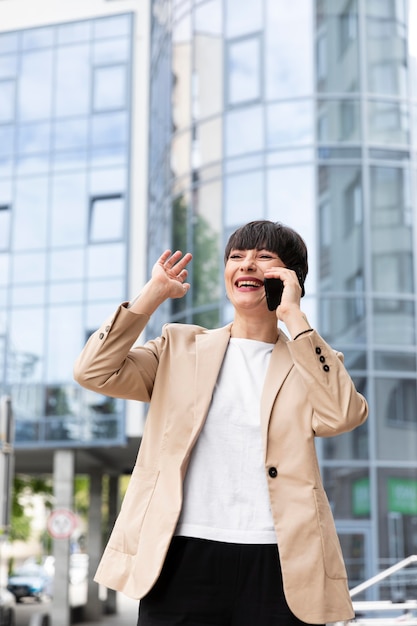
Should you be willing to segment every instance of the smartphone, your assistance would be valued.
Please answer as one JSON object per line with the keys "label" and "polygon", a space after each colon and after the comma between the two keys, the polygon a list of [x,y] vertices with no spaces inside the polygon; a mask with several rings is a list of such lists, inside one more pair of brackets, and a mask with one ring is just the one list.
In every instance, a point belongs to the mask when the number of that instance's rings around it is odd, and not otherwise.
{"label": "smartphone", "polygon": [[[280,279],[276,278],[268,278],[264,280],[264,285],[266,296],[267,306],[270,311],[274,311],[279,305],[281,301],[284,285]],[[302,298],[305,294],[304,283],[303,275],[299,266],[294,268],[289,268],[296,272],[300,286],[302,290]]]}

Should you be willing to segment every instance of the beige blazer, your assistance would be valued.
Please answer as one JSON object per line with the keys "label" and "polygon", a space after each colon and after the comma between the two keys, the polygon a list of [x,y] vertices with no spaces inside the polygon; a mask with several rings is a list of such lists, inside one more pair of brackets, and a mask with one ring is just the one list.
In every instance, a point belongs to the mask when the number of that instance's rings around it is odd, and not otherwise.
{"label": "beige blazer", "polygon": [[[90,338],[75,365],[75,379],[83,386],[106,395],[151,402],[136,464],[119,514],[96,574],[95,581],[139,600],[150,590],[160,573],[182,507],[182,486],[191,452],[205,421],[215,384],[229,340],[231,325],[215,330],[190,325],[172,324],[164,326],[161,337],[131,349],[148,320],[148,316],[135,314],[122,305],[111,318]],[[322,484],[315,449],[315,436],[327,437],[351,430],[365,421],[367,414],[367,402],[356,390],[343,364],[343,359],[314,331],[291,342],[282,331],[272,353],[261,400],[261,421],[265,467],[287,602],[295,615],[304,622],[321,623],[351,619],[353,615],[344,563],[330,508]]]}

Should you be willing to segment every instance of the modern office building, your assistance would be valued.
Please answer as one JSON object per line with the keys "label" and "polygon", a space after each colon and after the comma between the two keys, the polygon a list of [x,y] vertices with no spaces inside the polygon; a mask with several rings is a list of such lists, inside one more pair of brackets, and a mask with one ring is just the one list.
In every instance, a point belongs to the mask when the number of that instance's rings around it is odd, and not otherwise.
{"label": "modern office building", "polygon": [[[12,396],[15,410],[17,469],[46,471],[56,448],[75,451],[75,471],[121,472],[132,465],[143,422],[143,409],[83,391],[72,382],[72,362],[88,336],[121,300],[134,296],[163,248],[186,249],[193,253],[190,294],[159,309],[147,327],[151,337],[167,319],[212,326],[228,322],[231,312],[222,287],[223,246],[230,232],[247,220],[263,218],[285,222],[303,234],[311,253],[304,308],[311,322],[334,347],[342,351],[351,374],[370,404],[370,420],[354,433],[317,442],[323,476],[347,562],[351,586],[417,550],[417,358],[416,349],[417,82],[416,59],[409,55],[408,40],[412,0],[267,0],[119,0],[63,1],[58,14],[53,2],[44,1],[45,11],[21,10],[26,0],[1,0],[0,15],[0,385]],[[398,584],[367,593],[384,597],[405,589]]]}

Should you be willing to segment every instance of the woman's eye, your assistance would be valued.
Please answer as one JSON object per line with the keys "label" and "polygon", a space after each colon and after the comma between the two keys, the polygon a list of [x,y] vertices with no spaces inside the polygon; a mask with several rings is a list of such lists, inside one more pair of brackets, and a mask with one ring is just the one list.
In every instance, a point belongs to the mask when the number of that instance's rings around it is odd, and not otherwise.
{"label": "woman's eye", "polygon": [[241,255],[237,254],[231,254],[229,258],[232,259],[237,259],[241,258]]}

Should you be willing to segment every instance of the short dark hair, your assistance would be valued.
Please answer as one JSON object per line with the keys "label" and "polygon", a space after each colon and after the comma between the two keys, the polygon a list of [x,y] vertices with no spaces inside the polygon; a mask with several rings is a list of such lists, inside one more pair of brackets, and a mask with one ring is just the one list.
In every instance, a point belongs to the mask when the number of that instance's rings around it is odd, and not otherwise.
{"label": "short dark hair", "polygon": [[287,268],[299,267],[305,280],[308,272],[308,257],[306,244],[301,236],[293,229],[279,222],[274,222],[267,220],[256,220],[248,223],[239,228],[230,236],[225,248],[225,252],[224,259],[226,263],[233,249],[240,250],[249,250],[253,249],[260,250],[264,249],[277,254]]}

